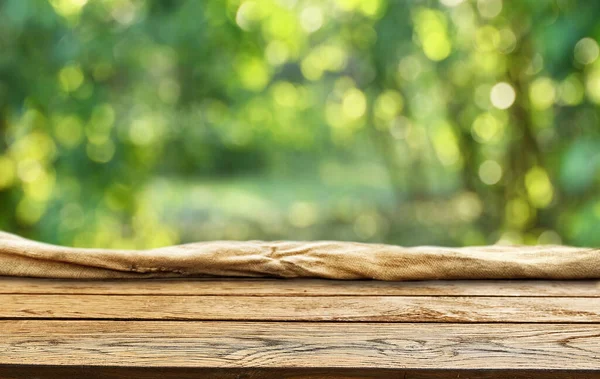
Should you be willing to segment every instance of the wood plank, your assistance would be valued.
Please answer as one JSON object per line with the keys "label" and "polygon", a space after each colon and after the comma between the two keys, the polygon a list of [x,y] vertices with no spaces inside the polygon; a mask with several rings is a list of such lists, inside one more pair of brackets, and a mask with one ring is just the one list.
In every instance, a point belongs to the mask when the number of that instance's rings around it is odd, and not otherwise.
{"label": "wood plank", "polygon": [[436,324],[422,323],[400,324],[378,323],[280,323],[143,321],[133,322],[107,321],[0,321],[0,364],[9,365],[73,365],[96,366],[230,368],[341,368],[452,369],[591,370],[600,371],[600,325],[530,324],[501,325],[497,324]]}
{"label": "wood plank", "polygon": [[600,302],[590,298],[454,297],[376,297],[372,296],[350,297],[259,297],[237,296],[178,296],[62,295],[0,295],[0,318],[40,318],[102,319],[211,320],[286,321],[350,321],[407,322],[475,322],[584,323],[600,323]]}
{"label": "wood plank", "polygon": [[125,295],[187,295],[232,296],[364,296],[504,296],[553,297],[600,297],[600,281],[540,281],[532,280],[442,281],[393,282],[369,281],[345,281],[306,279],[295,280],[285,279],[184,279],[162,280],[129,280],[105,281],[37,279],[0,277],[0,294],[102,294]]}
{"label": "wood plank", "polygon": [[94,379],[211,379],[447,379],[451,378],[466,379],[530,379],[534,378],[549,379],[600,379],[600,372],[576,370],[432,370],[408,369],[342,368],[321,369],[284,367],[280,368],[227,368],[229,369],[158,367],[109,367],[87,366],[58,366],[28,365],[24,366],[0,365],[0,378],[23,379],[53,379],[57,378],[66,379],[79,379],[83,378]]}

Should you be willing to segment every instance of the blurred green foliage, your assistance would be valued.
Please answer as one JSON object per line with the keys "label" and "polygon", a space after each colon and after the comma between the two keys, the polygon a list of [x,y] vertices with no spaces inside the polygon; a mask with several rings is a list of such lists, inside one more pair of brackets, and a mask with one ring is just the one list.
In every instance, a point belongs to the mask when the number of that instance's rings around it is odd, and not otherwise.
{"label": "blurred green foliage", "polygon": [[196,240],[229,239],[337,239],[413,244],[471,245],[498,242],[600,245],[600,61],[599,56],[600,2],[565,0],[428,0],[145,0],[0,0],[0,228],[42,241],[79,246],[146,248]]}

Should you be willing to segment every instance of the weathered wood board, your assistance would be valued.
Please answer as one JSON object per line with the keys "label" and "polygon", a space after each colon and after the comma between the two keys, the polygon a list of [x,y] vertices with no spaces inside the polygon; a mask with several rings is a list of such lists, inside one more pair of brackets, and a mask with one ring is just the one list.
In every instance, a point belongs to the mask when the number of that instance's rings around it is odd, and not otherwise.
{"label": "weathered wood board", "polygon": [[445,378],[600,378],[600,281],[450,281],[393,283],[358,281],[240,279],[236,280],[74,281],[2,278],[0,282],[0,378],[104,377],[117,378]]}

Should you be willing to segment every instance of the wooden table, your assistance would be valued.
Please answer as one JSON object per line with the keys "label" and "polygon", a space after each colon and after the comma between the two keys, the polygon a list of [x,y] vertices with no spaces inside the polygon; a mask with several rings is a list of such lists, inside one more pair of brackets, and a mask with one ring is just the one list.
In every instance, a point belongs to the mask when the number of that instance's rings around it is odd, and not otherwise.
{"label": "wooden table", "polygon": [[397,282],[302,280],[231,280],[69,281],[2,278],[0,282],[0,378],[380,378],[600,378],[600,282],[489,281]]}

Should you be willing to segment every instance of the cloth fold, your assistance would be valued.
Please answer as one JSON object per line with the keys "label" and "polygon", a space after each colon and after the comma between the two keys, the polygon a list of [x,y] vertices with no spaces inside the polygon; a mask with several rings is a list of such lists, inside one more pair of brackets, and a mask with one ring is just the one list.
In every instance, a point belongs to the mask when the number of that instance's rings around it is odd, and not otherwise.
{"label": "cloth fold", "polygon": [[303,242],[295,241],[224,241],[202,242],[145,250],[92,249],[64,247],[32,241],[12,234],[0,232],[0,276],[84,279],[217,276],[228,277],[255,277],[351,279],[371,279],[393,281],[447,279],[600,279],[600,249],[559,246],[483,246],[452,248],[427,246],[411,247],[336,241]]}

